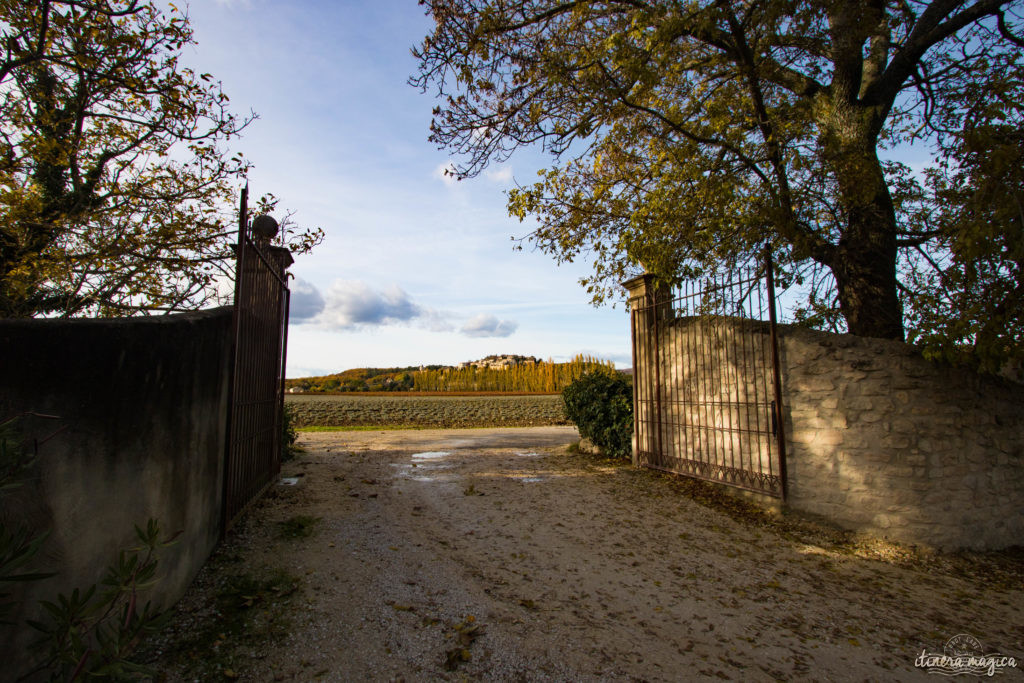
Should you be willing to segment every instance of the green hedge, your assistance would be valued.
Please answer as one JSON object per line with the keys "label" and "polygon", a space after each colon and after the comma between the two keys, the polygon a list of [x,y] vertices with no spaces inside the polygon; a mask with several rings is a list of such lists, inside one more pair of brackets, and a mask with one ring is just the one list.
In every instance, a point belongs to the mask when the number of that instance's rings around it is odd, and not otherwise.
{"label": "green hedge", "polygon": [[589,439],[607,455],[614,457],[630,457],[632,445],[633,417],[632,390],[630,382],[621,375],[598,372],[584,375],[565,388],[562,393],[566,415],[577,427],[582,436]]}

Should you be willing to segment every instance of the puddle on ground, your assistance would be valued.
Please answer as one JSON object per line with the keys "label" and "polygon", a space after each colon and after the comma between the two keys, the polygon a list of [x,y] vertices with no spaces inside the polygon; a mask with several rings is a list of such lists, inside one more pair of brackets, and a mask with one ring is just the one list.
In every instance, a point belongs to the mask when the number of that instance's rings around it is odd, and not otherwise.
{"label": "puddle on ground", "polygon": [[288,486],[293,486],[297,485],[299,481],[299,477],[282,477],[279,482],[279,485]]}
{"label": "puddle on ground", "polygon": [[444,471],[453,468],[454,463],[440,461],[452,453],[444,451],[433,451],[412,454],[413,463],[390,463],[395,469],[395,474],[397,478],[421,482],[433,482],[450,480],[453,475]]}
{"label": "puddle on ground", "polygon": [[518,480],[524,483],[532,483],[544,481],[547,478],[543,477],[523,477]]}
{"label": "puddle on ground", "polygon": [[540,457],[541,453],[531,452],[516,452],[516,455],[520,457]]}
{"label": "puddle on ground", "polygon": [[421,468],[409,468],[403,469],[396,473],[396,478],[400,480],[420,482],[446,482],[455,480],[457,477],[450,472],[440,471],[435,471],[435,468]]}
{"label": "puddle on ground", "polygon": [[446,451],[429,451],[427,452],[416,453],[412,455],[412,460],[433,460],[443,458],[452,454]]}
{"label": "puddle on ground", "polygon": [[400,475],[412,472],[431,472],[439,470],[445,470],[453,468],[453,463],[435,462],[420,462],[418,463],[391,463],[391,467],[395,468]]}

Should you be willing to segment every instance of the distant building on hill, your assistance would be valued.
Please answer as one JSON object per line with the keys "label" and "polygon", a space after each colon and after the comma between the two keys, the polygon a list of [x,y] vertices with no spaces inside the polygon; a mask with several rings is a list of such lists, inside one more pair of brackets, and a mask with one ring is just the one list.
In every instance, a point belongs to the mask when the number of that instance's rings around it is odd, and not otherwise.
{"label": "distant building on hill", "polygon": [[456,369],[462,369],[473,367],[482,369],[503,370],[509,369],[521,365],[535,365],[540,362],[537,358],[530,356],[526,356],[514,354],[504,354],[500,355],[491,355],[479,360],[462,362],[456,365]]}

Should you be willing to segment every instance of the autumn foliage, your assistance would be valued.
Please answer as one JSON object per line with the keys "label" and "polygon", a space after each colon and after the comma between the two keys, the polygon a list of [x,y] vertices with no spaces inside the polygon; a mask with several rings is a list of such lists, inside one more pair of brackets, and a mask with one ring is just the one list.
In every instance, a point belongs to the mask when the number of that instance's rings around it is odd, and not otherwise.
{"label": "autumn foliage", "polygon": [[509,188],[508,213],[534,227],[523,239],[563,263],[586,256],[594,272],[581,280],[597,304],[620,294],[619,283],[644,271],[672,284],[733,269],[758,258],[767,242],[774,252],[777,273],[796,321],[816,328],[919,343],[930,355],[963,359],[989,371],[1024,361],[1021,320],[1024,315],[1024,191],[1019,174],[1024,103],[1024,7],[1009,0],[878,0],[864,3],[823,0],[675,0],[564,2],[557,0],[421,0],[433,23],[415,53],[420,65],[410,83],[437,98],[429,138],[454,156],[454,174],[461,179],[478,175],[523,148],[540,148],[553,156],[536,181]]}
{"label": "autumn foliage", "polygon": [[609,361],[601,361],[582,354],[567,363],[555,363],[551,361],[520,365],[505,369],[497,369],[468,367],[460,369],[448,368],[418,372],[413,375],[414,389],[422,391],[485,391],[540,392],[549,393],[558,392],[578,378],[589,372],[597,372],[609,375],[615,374],[614,364]]}
{"label": "autumn foliage", "polygon": [[518,365],[503,369],[475,367],[456,368],[449,366],[434,365],[421,368],[358,368],[326,376],[290,379],[286,381],[286,388],[308,393],[405,391],[428,392],[496,392],[557,393],[576,379],[589,372],[595,372],[610,375],[616,374],[614,363],[579,354],[567,363],[556,363],[551,360]]}
{"label": "autumn foliage", "polygon": [[[173,5],[135,0],[16,0],[0,3],[0,221],[0,313],[1,317],[127,315],[147,312],[197,309],[217,299],[217,280],[231,278],[234,260],[230,245],[237,232],[236,197],[250,166],[242,154],[225,149],[255,117],[253,113],[237,116],[229,109],[229,99],[214,76],[183,66],[180,55],[195,42],[187,16]],[[293,252],[306,252],[322,239],[322,231],[312,230],[286,240]],[[268,195],[260,208],[269,209],[275,201]]]}

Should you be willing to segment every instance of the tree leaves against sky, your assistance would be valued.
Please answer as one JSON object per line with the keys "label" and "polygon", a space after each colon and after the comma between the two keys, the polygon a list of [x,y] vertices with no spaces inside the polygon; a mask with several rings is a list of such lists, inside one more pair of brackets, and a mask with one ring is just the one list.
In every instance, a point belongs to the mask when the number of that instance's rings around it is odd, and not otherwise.
{"label": "tree leaves against sky", "polygon": [[[0,291],[0,315],[13,318],[37,315],[117,315],[198,308],[215,299],[217,278],[230,277],[233,258],[229,245],[237,224],[237,193],[250,165],[240,153],[232,155],[222,145],[236,138],[256,116],[238,117],[229,110],[229,98],[210,74],[198,73],[180,64],[180,51],[194,40],[186,17],[172,5],[165,12],[139,0],[5,0],[0,3]],[[299,234],[290,245],[306,252],[322,239],[322,230]]]}

